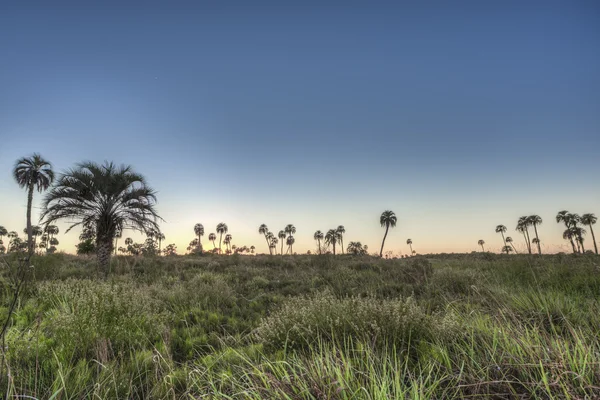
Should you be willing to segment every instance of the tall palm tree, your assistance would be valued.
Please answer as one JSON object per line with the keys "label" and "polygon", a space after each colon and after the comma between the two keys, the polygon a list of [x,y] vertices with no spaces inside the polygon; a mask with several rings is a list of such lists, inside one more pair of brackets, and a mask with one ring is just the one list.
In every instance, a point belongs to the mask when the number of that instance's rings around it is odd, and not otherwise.
{"label": "tall palm tree", "polygon": [[270,251],[276,255],[276,248],[279,241],[277,237],[276,238],[272,232],[269,232],[269,245]]}
{"label": "tall palm tree", "polygon": [[198,235],[198,242],[197,247],[199,251],[202,251],[201,238],[203,235],[204,237],[205,232],[203,224],[199,223],[196,223],[194,227],[194,232],[197,237]]}
{"label": "tall palm tree", "polygon": [[215,250],[216,248],[216,243],[215,245],[216,237],[217,237],[215,233],[210,233],[208,236],[208,240],[213,242],[213,246]]}
{"label": "tall palm tree", "polygon": [[278,237],[281,241],[281,255],[283,255],[283,247],[284,243],[286,240],[287,234],[285,230],[280,230],[278,233]]}
{"label": "tall palm tree", "polygon": [[[504,234],[507,230],[506,226],[502,225],[497,225],[495,229],[496,234],[497,233],[501,233],[503,240],[504,245],[503,250],[506,246],[506,244],[507,242],[505,238]],[[508,255],[508,252],[507,253]]]}
{"label": "tall palm tree", "polygon": [[527,247],[529,254],[532,254],[530,242],[530,237],[528,231],[528,227],[530,224],[529,218],[527,216],[523,216],[519,218],[516,230],[523,233],[526,241]]}
{"label": "tall palm tree", "polygon": [[566,215],[568,223],[572,227],[575,234],[575,240],[577,245],[580,250],[583,254],[585,251],[583,244],[584,238],[583,240],[583,235],[586,233],[585,230],[576,225],[581,222],[581,217],[576,213],[570,213]]}
{"label": "tall palm tree", "polygon": [[232,235],[230,234],[226,234],[225,237],[224,242],[226,245],[226,250],[227,250],[231,251],[231,247]]}
{"label": "tall palm tree", "polygon": [[222,222],[217,225],[216,230],[219,235],[219,253],[221,253],[221,250],[222,236],[228,232],[228,226],[224,223]]}
{"label": "tall palm tree", "polygon": [[321,245],[321,240],[325,239],[324,238],[324,235],[322,231],[318,230],[314,233],[314,241],[315,239],[318,243],[319,254],[322,254]]}
{"label": "tall palm tree", "polygon": [[482,248],[482,251],[485,252],[484,246],[485,242],[485,241],[481,239],[479,240],[478,241],[478,246],[479,244]]}
{"label": "tall palm tree", "polygon": [[[580,248],[583,253],[585,250],[583,244],[583,236],[586,232],[582,227],[572,226],[568,228],[563,232],[563,239],[572,241],[574,240],[577,244],[578,248]],[[575,254],[578,252],[574,250]]]}
{"label": "tall palm tree", "polygon": [[259,231],[258,229],[259,234],[263,234],[267,243],[271,256],[272,254],[272,249],[271,244],[268,237],[267,236],[269,232],[268,228],[266,224],[261,224],[259,227]]}
{"label": "tall palm tree", "polygon": [[598,249],[592,225],[594,225],[597,221],[597,217],[592,213],[586,213],[581,216],[581,223],[585,225],[589,226],[592,237],[593,242],[596,255],[597,253],[598,255]]}
{"label": "tall palm tree", "polygon": [[345,227],[341,225],[339,225],[336,230],[338,232],[339,236],[340,245],[342,250],[342,255],[344,252],[343,239],[343,235],[346,231],[345,232]]}
{"label": "tall palm tree", "polygon": [[34,244],[32,238],[32,227],[31,214],[34,188],[36,188],[40,193],[48,189],[54,180],[54,174],[51,163],[43,159],[38,153],[34,153],[31,157],[25,157],[18,160],[15,164],[13,171],[14,178],[21,188],[26,188],[28,192],[27,203],[27,220],[28,252],[30,257],[33,253],[34,249]]}
{"label": "tall palm tree", "polygon": [[542,219],[540,216],[536,215],[532,215],[528,217],[527,218],[528,224],[533,226],[537,240],[534,243],[532,239],[532,243],[536,244],[538,248],[538,254],[542,255],[541,254],[541,249],[539,237],[537,229],[537,226],[542,224]]}
{"label": "tall palm tree", "polygon": [[336,244],[340,239],[340,233],[335,229],[329,229],[325,235],[324,239],[325,243],[329,246],[330,244],[333,248],[333,253],[335,256],[336,252]]}
{"label": "tall palm tree", "polygon": [[296,232],[296,227],[292,224],[288,224],[284,229],[284,230],[288,236],[291,236],[295,234]]}
{"label": "tall palm tree", "polygon": [[159,256],[162,252],[162,250],[161,246],[163,239],[164,241],[166,237],[165,237],[164,233],[160,232],[157,232],[155,236],[155,237],[158,242],[159,248],[158,253],[159,251]]}
{"label": "tall palm tree", "polygon": [[[508,236],[510,237],[506,237],[505,241],[511,245],[507,247],[513,246],[512,247],[512,248],[517,255],[518,253],[513,243],[513,241],[512,237]],[[508,252],[507,253],[508,255]]]}
{"label": "tall palm tree", "polygon": [[[559,223],[563,222],[568,230],[573,222],[572,219],[573,214],[570,214],[567,210],[563,210],[559,212],[558,211],[556,218],[556,222]],[[577,252],[575,245],[574,238],[571,234],[567,235],[563,234],[563,238],[567,241],[567,238],[572,246],[573,253]]]}
{"label": "tall palm tree", "polygon": [[411,254],[414,254],[415,252],[412,248],[412,239],[408,238],[410,239],[407,239],[406,244],[409,245],[411,252]]}
{"label": "tall palm tree", "polygon": [[383,250],[385,241],[390,227],[394,228],[397,223],[397,218],[394,212],[390,210],[386,210],[381,214],[380,219],[380,223],[381,227],[385,226],[386,230],[383,238],[380,253],[380,257],[382,257]]}
{"label": "tall palm tree", "polygon": [[294,237],[290,235],[290,236],[287,237],[286,242],[286,243],[289,247],[289,251],[290,255],[293,255],[293,245],[295,242],[295,241]]}
{"label": "tall palm tree", "polygon": [[159,229],[156,221],[160,219],[155,209],[156,200],[155,191],[148,186],[144,177],[133,171],[130,166],[119,166],[106,162],[101,165],[91,162],[85,162],[78,165],[61,176],[58,181],[44,198],[42,217],[47,225],[63,218],[73,222],[67,231],[78,225],[94,226],[96,235],[96,250],[100,267],[105,276],[108,275],[114,237],[117,230],[133,229],[145,233]]}

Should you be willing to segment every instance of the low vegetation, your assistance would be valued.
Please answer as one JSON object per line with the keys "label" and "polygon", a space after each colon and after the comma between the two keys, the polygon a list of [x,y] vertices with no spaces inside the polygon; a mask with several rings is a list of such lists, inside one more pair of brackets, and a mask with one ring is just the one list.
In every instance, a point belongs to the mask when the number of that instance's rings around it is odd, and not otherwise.
{"label": "low vegetation", "polygon": [[[552,255],[541,256],[480,254],[388,259],[358,255],[286,256],[213,255],[173,256],[113,256],[108,279],[95,258],[57,254],[32,257],[26,282],[11,317],[5,337],[0,386],[1,398],[104,399],[321,399],[514,398],[599,398],[600,394],[600,258],[594,254]],[[0,257],[2,268],[0,317],[5,321],[12,301],[14,270],[18,268],[18,253]]]}

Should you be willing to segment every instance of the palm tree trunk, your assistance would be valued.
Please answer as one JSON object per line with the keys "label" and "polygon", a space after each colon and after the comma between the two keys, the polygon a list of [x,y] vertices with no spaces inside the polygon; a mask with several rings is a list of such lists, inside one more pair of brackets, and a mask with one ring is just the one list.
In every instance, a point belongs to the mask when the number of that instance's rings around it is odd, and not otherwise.
{"label": "palm tree trunk", "polygon": [[105,278],[108,276],[109,272],[110,261],[112,252],[112,238],[100,238],[97,242],[97,257],[99,264],[100,270],[103,274]]}
{"label": "palm tree trunk", "polygon": [[283,249],[284,243],[282,238],[281,247],[281,255],[285,254],[283,253]]}
{"label": "palm tree trunk", "polygon": [[583,242],[583,237],[581,236],[579,236],[579,242],[581,245],[581,252],[582,254],[585,253],[585,250]]}
{"label": "palm tree trunk", "polygon": [[592,236],[595,252],[597,254],[598,254],[598,250],[596,241],[592,226],[592,224],[589,224],[590,230]]}
{"label": "palm tree trunk", "polygon": [[32,181],[29,185],[28,191],[27,212],[27,224],[28,246],[28,253],[30,257],[33,255],[34,250],[34,246],[32,238],[32,231],[31,216],[32,204],[34,185]]}
{"label": "palm tree trunk", "polygon": [[266,234],[264,235],[265,237],[265,239],[267,243],[269,250],[271,256],[272,254],[272,250]]}
{"label": "palm tree trunk", "polygon": [[336,244],[334,240],[333,245],[333,255],[336,255]]}
{"label": "palm tree trunk", "polygon": [[527,246],[529,254],[532,254],[531,247],[530,237],[528,232],[528,228],[526,226],[525,229],[527,243]]}
{"label": "palm tree trunk", "polygon": [[320,255],[322,254],[320,242],[320,239],[318,239],[318,243],[319,255]]}
{"label": "palm tree trunk", "polygon": [[[503,240],[504,244],[504,248],[506,248],[507,244],[506,246],[506,240],[504,234],[505,233],[501,231],[501,233]],[[508,254],[509,252],[507,249],[506,253]],[[513,247],[514,249],[514,244]]]}
{"label": "palm tree trunk", "polygon": [[380,257],[382,257],[382,253],[383,251],[384,245],[388,232],[389,228],[389,224],[386,224],[386,229],[383,240],[382,239],[382,244],[380,252]]}
{"label": "palm tree trunk", "polygon": [[485,252],[484,246],[482,245],[481,244],[482,250],[482,252]]}
{"label": "palm tree trunk", "polygon": [[342,254],[344,254],[343,238],[340,234],[340,241]]}
{"label": "palm tree trunk", "polygon": [[219,255],[222,251],[221,249],[222,243],[222,232],[220,233],[219,242]]}
{"label": "palm tree trunk", "polygon": [[541,256],[541,247],[537,230],[537,225],[535,224],[533,224],[536,236],[537,242],[538,252]]}
{"label": "palm tree trunk", "polygon": [[[511,243],[511,245],[513,249],[515,252],[515,254],[519,254],[518,253],[513,243]],[[509,253],[507,250],[507,255]]]}
{"label": "palm tree trunk", "polygon": [[411,257],[413,253],[412,244],[409,244],[409,245],[411,252]]}

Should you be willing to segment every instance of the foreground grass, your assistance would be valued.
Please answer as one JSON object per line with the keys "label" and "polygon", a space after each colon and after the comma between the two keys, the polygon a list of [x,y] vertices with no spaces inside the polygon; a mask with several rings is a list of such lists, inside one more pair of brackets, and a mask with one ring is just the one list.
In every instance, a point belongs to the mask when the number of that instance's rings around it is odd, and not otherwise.
{"label": "foreground grass", "polygon": [[[108,282],[96,277],[94,260],[58,254],[35,258],[31,281],[19,302],[7,335],[0,389],[2,398],[104,399],[141,398],[170,399],[400,399],[445,398],[600,398],[600,258],[592,255],[527,257],[485,254],[392,260],[338,256],[249,257],[235,256],[145,258],[117,257]],[[6,317],[10,293],[9,270],[3,270],[0,316]]]}

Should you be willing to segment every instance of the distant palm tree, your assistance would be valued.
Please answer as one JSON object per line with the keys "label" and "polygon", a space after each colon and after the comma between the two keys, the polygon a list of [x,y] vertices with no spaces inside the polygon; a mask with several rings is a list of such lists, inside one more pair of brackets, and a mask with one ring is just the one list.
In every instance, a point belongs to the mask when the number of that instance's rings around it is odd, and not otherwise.
{"label": "distant palm tree", "polygon": [[335,229],[329,229],[325,235],[324,239],[325,243],[329,246],[330,244],[333,248],[333,253],[335,256],[336,252],[336,244],[340,239],[340,233]]}
{"label": "distant palm tree", "polygon": [[406,244],[409,245],[411,252],[411,254],[414,254],[415,252],[412,248],[412,239],[408,238],[410,239],[407,239]]}
{"label": "distant palm tree", "polygon": [[[512,237],[508,236],[510,237],[506,237],[505,242],[510,244],[509,248],[511,245],[513,249],[516,254],[518,254],[518,253],[515,247],[514,246]],[[508,252],[507,253],[508,255]]]}
{"label": "distant palm tree", "polygon": [[226,224],[222,222],[217,225],[216,230],[219,235],[219,254],[222,250],[221,249],[222,237],[224,233],[225,235],[228,231],[228,228]]}
{"label": "distant palm tree", "polygon": [[[568,211],[564,210],[559,212],[558,213],[556,217],[556,222],[558,223],[563,222],[568,230],[573,222],[572,219],[573,214],[570,214]],[[568,239],[570,242],[572,246],[573,253],[577,252],[575,245],[574,238],[571,234],[567,235],[563,234],[563,238],[566,240]]]}
{"label": "distant palm tree", "polygon": [[357,242],[351,241],[348,245],[347,249],[348,253],[352,254],[357,255],[367,254],[367,246],[362,246],[361,242]]}
{"label": "distant palm tree", "polygon": [[144,177],[134,172],[130,166],[119,166],[106,162],[102,165],[91,162],[81,164],[62,175],[57,183],[44,198],[42,216],[44,223],[49,224],[61,219],[75,221],[66,232],[78,225],[94,226],[96,235],[96,251],[100,267],[106,277],[108,275],[114,237],[117,230],[132,229],[146,233],[158,230],[157,220],[161,219],[154,208],[156,201],[155,192],[148,187]]}
{"label": "distant palm tree", "polygon": [[482,248],[482,251],[485,252],[484,246],[485,242],[485,241],[481,239],[479,240],[478,241],[478,246],[479,244]]}
{"label": "distant palm tree", "polygon": [[210,233],[208,237],[209,241],[212,241],[213,243],[214,249],[216,249],[216,245],[215,242],[216,238],[216,234],[214,233]]}
{"label": "distant palm tree", "polygon": [[[31,234],[33,238],[33,244],[34,248],[37,247],[37,237],[42,236],[43,234],[43,229],[39,226],[36,225],[31,227]],[[24,234],[28,234],[28,228],[24,228],[23,232]]]}
{"label": "distant palm tree", "polygon": [[122,231],[119,229],[118,228],[115,232],[114,238],[114,251],[115,255],[117,255],[118,243],[118,238],[119,240],[122,236]]}
{"label": "distant palm tree", "polygon": [[9,243],[7,248],[7,252],[9,252],[11,250],[12,244],[13,241],[18,238],[18,233],[15,231],[11,231],[7,233],[7,238],[9,238]]}
{"label": "distant palm tree", "polygon": [[593,242],[596,255],[597,253],[598,255],[598,249],[592,225],[594,225],[597,221],[597,217],[592,213],[586,213],[581,216],[581,223],[585,225],[589,226],[592,237]]}
{"label": "distant palm tree", "polygon": [[581,217],[576,213],[569,213],[566,217],[572,227],[575,234],[576,243],[581,253],[585,253],[585,249],[583,245],[583,240],[584,242],[583,235],[586,233],[585,230],[577,226],[578,223],[581,223]]}
{"label": "distant palm tree", "polygon": [[254,245],[250,246],[250,253],[253,254],[255,253],[255,249],[256,249]]}
{"label": "distant palm tree", "polygon": [[224,242],[226,245],[226,249],[231,252],[231,247],[232,235],[230,234],[226,234]]}
{"label": "distant palm tree", "polygon": [[538,238],[533,238],[532,241],[532,243],[538,247],[539,249],[540,243],[540,242]]}
{"label": "distant palm tree", "polygon": [[39,154],[35,153],[30,157],[18,159],[13,170],[13,177],[21,188],[26,188],[28,192],[27,205],[27,222],[28,250],[29,256],[33,255],[34,249],[34,244],[32,238],[32,227],[31,214],[34,188],[37,188],[39,193],[48,189],[54,180],[54,174],[51,163],[45,160]]}
{"label": "distant palm tree", "polygon": [[324,238],[324,233],[319,230],[317,230],[314,234],[314,241],[315,239],[318,243],[319,254],[322,254],[321,245],[321,240],[325,239]]}
{"label": "distant palm tree", "polygon": [[382,242],[382,244],[380,252],[380,257],[382,257],[383,250],[385,241],[390,227],[394,228],[395,227],[397,222],[397,218],[394,212],[389,210],[386,210],[381,214],[380,219],[380,224],[381,226],[386,228],[384,236]]}
{"label": "distant palm tree", "polygon": [[288,236],[291,236],[295,234],[296,233],[296,229],[294,225],[292,224],[288,224],[284,229],[284,230]]}
{"label": "distant palm tree", "polygon": [[133,243],[133,239],[131,238],[126,238],[125,241],[125,245],[127,246],[131,246]]}
{"label": "distant palm tree", "polygon": [[345,227],[341,225],[339,225],[336,230],[338,232],[339,236],[340,245],[342,250],[342,255],[344,252],[343,239],[343,235],[346,231],[345,232]]}
{"label": "distant palm tree", "polygon": [[280,230],[278,233],[278,237],[281,241],[281,255],[283,255],[283,246],[287,236],[287,234],[285,230]]}
{"label": "distant palm tree", "polygon": [[279,242],[278,238],[274,236],[272,232],[269,232],[270,236],[269,237],[270,242],[269,245],[270,250],[276,255],[277,254],[276,251],[277,243]]}
{"label": "distant palm tree", "polygon": [[541,249],[539,237],[537,229],[537,226],[542,224],[542,219],[540,216],[536,215],[530,215],[532,216],[527,217],[528,224],[532,225],[534,228],[535,233],[537,241],[536,239],[535,243],[532,239],[532,243],[536,244],[538,248],[538,252],[541,256]]}
{"label": "distant palm tree", "polygon": [[293,255],[293,245],[295,242],[295,241],[294,237],[290,235],[290,236],[287,237],[286,242],[286,243],[289,247],[289,251],[290,255]]}
{"label": "distant palm tree", "polygon": [[509,246],[504,246],[502,250],[502,251],[507,253],[508,255],[512,250],[513,249]]}
{"label": "distant palm tree", "polygon": [[164,233],[160,232],[157,232],[155,236],[155,237],[158,242],[159,247],[158,252],[160,254],[162,253],[161,244],[163,240],[165,240],[166,237],[165,237]]}
{"label": "distant palm tree", "polygon": [[[502,225],[497,225],[495,229],[496,234],[497,233],[501,233],[503,240],[504,245],[503,250],[506,246],[506,244],[507,242],[505,238],[504,234],[507,230],[506,226]],[[508,252],[507,253],[508,255]]]}
{"label": "distant palm tree", "polygon": [[[563,239],[567,240],[574,241],[576,242],[578,247],[582,246],[581,247],[581,249],[585,249],[583,247],[583,235],[586,233],[584,229],[580,227],[574,226],[572,226],[568,228],[563,232]],[[578,252],[574,250],[575,254],[576,253]]]}
{"label": "distant palm tree", "polygon": [[259,227],[259,231],[258,229],[259,234],[263,234],[267,243],[271,256],[272,254],[272,249],[271,244],[268,237],[269,230],[266,224],[261,224]]}
{"label": "distant palm tree", "polygon": [[527,216],[523,216],[519,218],[516,230],[523,233],[527,246],[528,251],[530,255],[532,253],[531,248],[530,241],[530,237],[528,231],[528,227],[530,224],[529,218]]}
{"label": "distant palm tree", "polygon": [[200,224],[196,224],[195,226],[194,224],[194,232],[198,238],[198,244],[197,246],[199,251],[202,251],[202,236],[204,236],[204,225]]}

